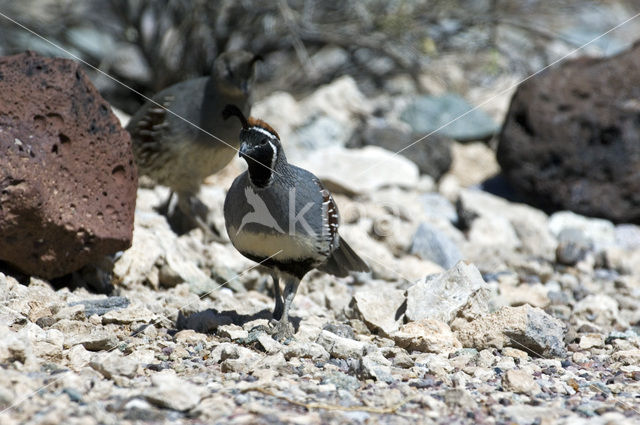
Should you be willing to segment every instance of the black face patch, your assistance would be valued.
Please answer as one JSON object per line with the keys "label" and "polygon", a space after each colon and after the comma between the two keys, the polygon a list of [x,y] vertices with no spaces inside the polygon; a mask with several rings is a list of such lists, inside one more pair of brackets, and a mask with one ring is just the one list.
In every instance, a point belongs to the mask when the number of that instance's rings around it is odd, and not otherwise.
{"label": "black face patch", "polygon": [[266,187],[269,183],[272,177],[273,172],[272,168],[275,161],[275,157],[276,153],[274,149],[274,145],[270,143],[268,137],[266,135],[243,154],[243,157],[247,162],[249,170],[249,176],[253,184],[258,187]]}

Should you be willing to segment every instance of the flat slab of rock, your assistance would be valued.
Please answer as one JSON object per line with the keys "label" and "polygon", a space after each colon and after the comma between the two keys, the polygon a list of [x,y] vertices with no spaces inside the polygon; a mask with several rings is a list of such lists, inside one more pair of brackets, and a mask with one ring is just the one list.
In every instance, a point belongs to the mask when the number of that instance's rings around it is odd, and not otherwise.
{"label": "flat slab of rock", "polygon": [[158,373],[151,376],[152,387],[148,388],[144,393],[145,398],[151,403],[157,406],[178,411],[187,411],[197,406],[204,394],[204,388],[198,386],[184,380],[171,373]]}
{"label": "flat slab of rock", "polygon": [[332,332],[324,330],[320,332],[320,333],[316,342],[322,346],[333,358],[347,359],[360,358],[365,354],[366,344],[362,342],[336,335]]}
{"label": "flat slab of rock", "polygon": [[348,149],[340,147],[333,147],[316,150],[309,160],[297,165],[310,171],[320,178],[331,192],[350,194],[348,195],[369,193],[379,188],[387,186],[415,187],[419,179],[418,167],[412,161],[385,149],[374,146],[368,146],[361,149]]}
{"label": "flat slab of rock", "polygon": [[392,336],[398,346],[413,351],[430,352],[440,354],[448,354],[457,351],[463,347],[447,324],[435,319],[424,319],[416,322],[411,322],[404,325],[396,332]]}
{"label": "flat slab of rock", "polygon": [[528,305],[517,307],[504,307],[496,312],[464,324],[457,331],[457,336],[464,347],[480,350],[491,347],[500,348],[508,346],[528,351],[530,355],[543,357],[554,356],[562,357],[565,353],[564,338],[565,328],[562,322],[549,315],[542,310]]}
{"label": "flat slab of rock", "polygon": [[129,306],[130,302],[127,298],[118,296],[107,297],[107,298],[92,300],[85,300],[69,303],[69,306],[73,306],[80,305],[84,306],[84,314],[89,317],[95,314],[101,316],[113,310],[123,309]]}
{"label": "flat slab of rock", "polygon": [[353,307],[364,322],[373,331],[380,330],[383,335],[388,335],[398,329],[401,323],[398,316],[398,311],[405,301],[404,291],[399,289],[385,288],[380,286],[372,288],[363,288],[355,293],[352,302]]}
{"label": "flat slab of rock", "polygon": [[122,127],[108,105],[75,62],[67,59],[47,58],[30,53],[0,58],[0,187],[0,258],[28,274],[51,279],[72,272],[106,255],[128,248],[131,244],[137,184],[137,175],[133,160],[129,135]]}
{"label": "flat slab of rock", "polygon": [[138,367],[138,363],[130,356],[125,356],[121,353],[117,351],[112,352],[105,352],[94,354],[89,364],[91,367],[110,379],[116,376],[124,376],[132,379],[136,374]]}

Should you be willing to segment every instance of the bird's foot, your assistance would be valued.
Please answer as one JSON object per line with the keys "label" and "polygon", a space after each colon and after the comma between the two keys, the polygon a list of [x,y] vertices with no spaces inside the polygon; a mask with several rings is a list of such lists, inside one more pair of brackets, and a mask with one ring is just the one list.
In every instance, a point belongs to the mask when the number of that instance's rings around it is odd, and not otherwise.
{"label": "bird's foot", "polygon": [[275,320],[271,320],[270,323],[271,326],[268,332],[272,337],[276,341],[284,343],[288,340],[292,339],[295,332],[293,325],[289,321]]}

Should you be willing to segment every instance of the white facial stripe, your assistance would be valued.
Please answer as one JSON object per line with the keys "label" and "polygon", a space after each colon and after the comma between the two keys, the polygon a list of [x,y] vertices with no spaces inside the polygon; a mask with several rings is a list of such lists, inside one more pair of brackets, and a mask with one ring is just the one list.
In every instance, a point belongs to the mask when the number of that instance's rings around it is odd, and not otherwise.
{"label": "white facial stripe", "polygon": [[259,132],[267,136],[272,139],[276,139],[276,136],[267,130],[261,127],[255,126],[254,126],[250,128],[250,130],[254,130]]}
{"label": "white facial stripe", "polygon": [[277,150],[274,144],[270,141],[269,142],[273,152],[271,164],[271,170],[273,170],[274,169],[277,158]]}

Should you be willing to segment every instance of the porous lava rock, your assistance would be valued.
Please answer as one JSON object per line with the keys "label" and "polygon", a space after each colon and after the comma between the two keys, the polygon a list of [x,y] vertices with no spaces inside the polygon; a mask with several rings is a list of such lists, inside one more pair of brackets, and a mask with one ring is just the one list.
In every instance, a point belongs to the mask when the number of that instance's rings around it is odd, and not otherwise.
{"label": "porous lava rock", "polygon": [[132,238],[137,179],[129,136],[98,92],[76,62],[67,59],[49,58],[28,52],[23,54],[0,58],[0,259],[31,275],[47,278],[62,276],[106,255],[130,247]]}
{"label": "porous lava rock", "polygon": [[640,222],[640,43],[636,43],[631,49],[611,58],[580,58],[551,69],[521,84],[512,99],[509,111],[500,136],[497,158],[511,185],[529,202],[548,211],[567,209],[583,215],[602,217],[617,222]]}

